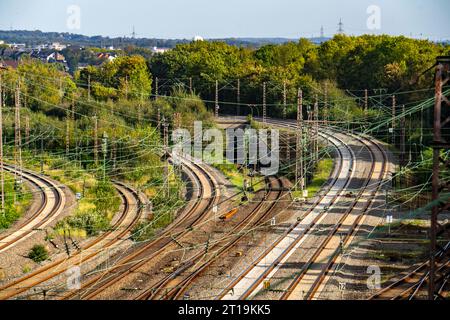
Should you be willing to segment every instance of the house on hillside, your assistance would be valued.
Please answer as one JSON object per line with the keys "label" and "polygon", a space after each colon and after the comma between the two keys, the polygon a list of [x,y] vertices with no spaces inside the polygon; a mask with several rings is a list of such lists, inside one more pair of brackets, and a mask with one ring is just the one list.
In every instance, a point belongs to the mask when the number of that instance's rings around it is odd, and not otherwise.
{"label": "house on hillside", "polygon": [[9,47],[2,47],[4,48],[0,48],[0,59],[7,60],[19,60],[23,58],[24,57],[29,57],[31,52],[32,51],[26,50],[19,50],[13,49]]}
{"label": "house on hillside", "polygon": [[53,63],[57,62],[62,63],[66,63],[66,60],[64,56],[58,52],[55,51],[49,55],[48,55],[46,59],[48,63]]}
{"label": "house on hillside", "polygon": [[51,54],[47,52],[42,50],[33,50],[30,55],[31,58],[39,60],[43,62],[48,62],[47,57]]}
{"label": "house on hillside", "polygon": [[55,43],[48,44],[47,43],[46,48],[52,50],[61,51],[67,48],[67,45],[62,44],[58,42],[53,42]]}
{"label": "house on hillside", "polygon": [[117,55],[113,53],[106,53],[102,52],[96,55],[98,59],[106,60],[110,62],[114,61],[117,57]]}
{"label": "house on hillside", "polygon": [[31,58],[37,59],[43,62],[50,63],[66,63],[66,59],[63,55],[56,51],[51,52],[51,51],[38,50],[34,50],[30,53]]}
{"label": "house on hillside", "polygon": [[152,53],[157,54],[161,54],[166,52],[170,50],[169,48],[159,48],[155,46],[156,47],[154,47],[151,49]]}
{"label": "house on hillside", "polygon": [[26,48],[26,44],[14,43],[10,44],[8,44],[10,48],[17,49],[24,49]]}
{"label": "house on hillside", "polygon": [[0,48],[0,57],[4,59],[12,59],[15,52],[16,51],[10,48],[11,47],[6,47],[4,48]]}
{"label": "house on hillside", "polygon": [[18,65],[19,65],[19,61],[11,60],[7,60],[3,61],[0,61],[0,69],[6,69],[8,68],[17,69]]}
{"label": "house on hillside", "polygon": [[56,51],[50,52],[52,51],[44,50],[34,50],[28,55],[33,59],[35,59],[40,61],[44,63],[56,63],[62,65],[62,66],[67,72],[68,68],[69,70],[67,62],[64,56],[60,53]]}

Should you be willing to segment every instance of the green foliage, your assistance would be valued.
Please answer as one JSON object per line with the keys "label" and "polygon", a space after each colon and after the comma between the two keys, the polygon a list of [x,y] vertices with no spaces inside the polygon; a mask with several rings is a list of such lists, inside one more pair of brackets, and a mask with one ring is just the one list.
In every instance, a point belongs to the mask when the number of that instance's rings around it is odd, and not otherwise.
{"label": "green foliage", "polygon": [[[324,88],[325,84],[327,85],[328,97],[329,101],[328,110],[328,116],[332,119],[337,121],[348,122],[357,122],[364,119],[365,115],[364,110],[356,104],[355,100],[349,97],[341,90],[336,87],[335,83],[329,81],[325,81],[321,84],[321,88]],[[324,110],[322,108],[319,110],[320,116],[324,116],[323,115]]]}
{"label": "green foliage", "polygon": [[[22,116],[30,116],[30,141],[24,147],[27,163],[37,169],[42,159],[46,170],[51,170],[52,175],[70,184],[72,190],[80,190],[81,172],[89,171],[92,177],[101,176],[102,162],[94,163],[93,115],[97,115],[99,136],[104,132],[108,135],[108,151],[114,146],[119,164],[113,167],[111,152],[106,155],[106,173],[152,191],[151,199],[155,202],[156,220],[151,222],[153,231],[171,222],[170,208],[180,202],[179,197],[165,199],[160,191],[163,179],[160,159],[158,153],[161,149],[160,133],[156,131],[157,109],[173,127],[175,113],[181,113],[182,127],[191,128],[194,121],[201,120],[206,128],[214,125],[211,113],[214,107],[215,80],[219,80],[221,101],[236,102],[236,79],[241,79],[241,105],[255,115],[262,115],[259,107],[248,108],[247,104],[262,103],[262,83],[267,82],[268,116],[280,116],[283,105],[282,85],[287,84],[287,116],[295,119],[296,111],[297,87],[303,90],[305,113],[313,104],[317,93],[322,107],[324,86],[328,88],[329,120],[358,122],[364,119],[376,120],[383,117],[383,110],[374,108],[365,114],[355,96],[350,96],[344,89],[355,90],[360,98],[362,89],[385,88],[389,91],[428,88],[432,75],[428,73],[415,84],[411,80],[434,63],[435,56],[449,52],[449,46],[438,45],[428,41],[409,39],[404,37],[368,36],[353,37],[339,35],[317,47],[305,39],[280,45],[267,45],[255,50],[227,45],[223,42],[200,41],[178,45],[172,50],[164,54],[152,55],[146,50],[129,46],[114,62],[103,63],[95,58],[100,49],[67,49],[66,55],[75,81],[52,65],[25,59],[18,69],[2,71],[7,105],[14,106],[14,90],[20,74],[23,104]],[[84,229],[93,234],[100,230],[106,230],[114,208],[118,207],[118,200],[111,184],[99,182],[93,184],[87,194],[94,204],[94,208],[77,213],[72,219],[64,222],[71,227]],[[195,92],[186,92],[186,86],[169,83],[160,88],[158,100],[150,100],[153,75],[163,79],[178,79],[186,84],[192,76]],[[10,108],[5,108],[4,118],[5,140],[14,140],[14,114]],[[422,99],[425,93],[417,91],[398,97],[398,104]],[[68,149],[76,151],[64,159],[67,127],[71,135]],[[221,113],[234,111],[237,105],[221,103]],[[70,107],[74,98],[75,118],[66,120],[66,112]],[[77,64],[82,61],[94,64],[79,72],[74,72]],[[87,100],[88,78],[91,82],[91,100]],[[178,195],[179,184],[173,183],[174,195]],[[47,153],[39,154],[41,141]],[[9,220],[13,221],[16,216],[11,210]],[[6,152],[12,155],[12,148],[6,147]],[[429,170],[428,165],[418,169]]]}
{"label": "green foliage", "polygon": [[[144,241],[152,239],[157,232],[171,223],[175,217],[176,212],[184,205],[184,200],[179,196],[180,192],[179,191],[182,185],[181,181],[177,179],[171,179],[169,196],[166,195],[161,189],[157,188],[156,193],[152,193],[151,198],[153,210],[152,213],[153,218],[149,221],[143,222],[135,226],[132,232],[132,239],[137,242]],[[143,185],[145,188],[154,189],[151,187]],[[156,184],[162,185],[162,181],[160,181]],[[150,186],[156,181],[151,181]],[[170,176],[174,177],[173,174]]]}
{"label": "green foliage", "polygon": [[[87,202],[84,202],[84,206],[88,209],[82,210],[80,206],[74,216],[70,216],[58,222],[55,229],[63,231],[69,229],[84,230],[88,236],[93,236],[98,234],[99,232],[108,230],[110,226],[110,221],[112,214],[116,213],[120,205],[120,200],[113,185],[107,181],[98,181],[94,187],[89,189],[86,196]],[[89,206],[89,202],[93,204],[93,206]]]}
{"label": "green foliage", "polygon": [[[273,45],[267,45],[255,51],[228,45],[222,42],[196,42],[176,46],[173,50],[161,55],[154,56],[150,61],[150,67],[153,74],[161,78],[168,79],[176,78],[181,79],[186,83],[187,79],[191,76],[196,91],[205,99],[214,100],[214,84],[217,79],[222,86],[232,79],[241,79],[241,102],[253,103],[261,99],[261,86],[264,81],[271,81],[271,86],[268,90],[268,100],[280,100],[280,88],[286,80],[289,89],[288,96],[290,100],[295,99],[297,92],[296,88],[301,85],[307,93],[315,82],[304,71],[313,65],[312,60],[316,59],[314,52],[315,48],[313,44],[303,39],[296,43],[289,43],[277,46]],[[235,91],[228,92],[221,93],[221,100],[230,100],[235,101]],[[222,105],[222,110],[231,109],[235,107]],[[270,112],[276,112],[273,108]]]}
{"label": "green foliage", "polygon": [[48,259],[49,255],[48,256],[48,251],[46,247],[42,245],[34,245],[30,251],[27,257],[37,263],[43,262],[44,261]]}
{"label": "green foliage", "polygon": [[[230,46],[222,42],[196,42],[179,45],[169,52],[151,57],[150,64],[152,74],[165,79],[179,79],[185,83],[192,77],[195,90],[204,99],[213,101],[215,80],[219,80],[220,88],[225,87],[220,93],[220,101],[236,101],[236,90],[230,90],[230,86],[235,86],[236,79],[241,78],[241,104],[253,104],[261,101],[262,83],[267,82],[267,101],[273,105],[268,110],[269,116],[279,115],[282,108],[282,86],[286,82],[287,87],[288,115],[294,118],[297,92],[297,88],[302,88],[305,103],[311,104],[316,93],[323,92],[322,83],[326,81],[339,92],[336,98],[348,97],[341,89],[359,90],[359,98],[363,96],[362,89],[384,88],[391,92],[400,89],[404,90],[426,88],[431,81],[431,73],[421,78],[415,83],[417,76],[432,65],[436,57],[449,51],[449,46],[439,45],[429,41],[383,35],[379,36],[366,35],[357,37],[342,35],[338,35],[318,46],[304,39],[279,45],[266,45],[256,50],[246,49]],[[399,97],[398,103],[405,103],[423,98],[423,93],[417,92]],[[235,105],[222,104],[221,111],[234,113]],[[354,118],[361,116],[361,112],[350,105],[350,112],[356,111]],[[347,101],[354,105],[352,98],[334,106],[340,109]],[[332,114],[338,116],[338,120],[342,118],[338,111]],[[212,102],[208,107],[214,109]],[[329,102],[335,97],[331,96]]]}
{"label": "green foliage", "polygon": [[[248,50],[230,46],[222,42],[215,42],[197,41],[187,44],[176,45],[175,49],[161,55],[155,55],[151,61],[151,71],[156,75],[164,75],[164,78],[180,78],[193,76],[197,81],[201,87],[201,81],[208,82],[229,78],[244,70],[240,70],[242,64],[249,61],[252,53]],[[252,70],[246,70],[246,75]]]}
{"label": "green foliage", "polygon": [[151,222],[142,222],[138,224],[133,228],[132,233],[131,239],[136,242],[142,242],[150,239],[154,236],[155,232]]}
{"label": "green foliage", "polygon": [[20,216],[19,212],[18,212],[14,206],[8,205],[7,207],[5,204],[5,210],[4,214],[0,212],[0,230],[6,229],[10,227]]}
{"label": "green foliage", "polygon": [[90,66],[82,70],[77,77],[80,82],[84,83],[84,87],[87,89],[89,78],[93,89],[91,93],[93,97],[99,100],[122,98],[137,100],[142,100],[148,98],[151,93],[151,86],[152,82],[151,75],[148,69],[146,60],[142,56],[135,55],[133,56],[121,56],[110,62],[105,63],[98,67]]}
{"label": "green foliage", "polygon": [[107,101],[110,99],[114,99],[118,97],[117,91],[113,88],[104,86],[98,82],[94,82],[92,85],[92,95],[99,101]]}
{"label": "green foliage", "polygon": [[114,186],[108,181],[104,181],[100,180],[97,184],[91,191],[94,197],[94,202],[97,211],[107,217],[108,212],[114,212],[119,206],[120,200],[116,193]]}
{"label": "green foliage", "polygon": [[308,194],[309,197],[312,197],[322,188],[324,184],[328,179],[331,173],[333,166],[333,160],[331,159],[323,159],[318,162],[318,165],[316,170],[312,178],[312,179],[307,186]]}
{"label": "green foliage", "polygon": [[78,213],[73,216],[71,216],[56,225],[55,230],[63,230],[74,229],[85,230],[88,236],[93,236],[98,234],[99,232],[108,230],[110,226],[110,222],[108,218],[104,215],[99,212],[95,211],[90,211],[88,212]]}
{"label": "green foliage", "polygon": [[24,104],[30,106],[32,110],[37,111],[48,112],[65,100],[71,99],[76,90],[76,85],[67,75],[58,70],[54,64],[45,64],[39,61],[27,59],[29,60],[24,60],[20,63],[17,71],[19,75],[23,75],[23,83],[21,83],[21,89],[24,94],[23,98],[25,99]]}
{"label": "green foliage", "polygon": [[196,95],[187,93],[182,87],[174,87],[170,96],[165,98],[159,99],[158,103],[162,104],[161,111],[165,118],[171,122],[173,122],[175,113],[181,113],[181,126],[184,128],[192,128],[195,121],[202,121],[204,129],[205,128],[213,126],[212,114],[207,109],[203,101]]}
{"label": "green foliage", "polygon": [[[413,39],[401,36],[395,37],[385,35],[379,36],[366,35],[357,37],[339,35],[323,44],[318,48],[319,67],[313,74],[317,77],[335,80],[339,86],[348,89],[358,90],[368,88],[385,88],[392,92],[400,88],[406,89],[415,89],[427,87],[433,78],[431,73],[423,76],[416,82],[417,76],[434,64],[436,56],[444,54],[446,49],[443,45],[438,45],[429,41]],[[410,95],[409,99],[413,102],[416,97]]]}
{"label": "green foliage", "polygon": [[[153,199],[159,218],[153,222],[153,227],[158,229],[170,223],[173,211],[184,203],[178,196],[182,184],[176,179],[172,179],[170,188],[173,195],[170,199],[164,198],[160,190],[163,185],[162,161],[158,152],[161,148],[161,138],[154,125],[158,105],[168,121],[173,122],[174,112],[183,112],[183,123],[192,124],[194,120],[200,119],[208,122],[211,116],[203,102],[195,95],[188,94],[182,90],[174,90],[174,96],[153,101],[146,99],[151,89],[151,81],[146,62],[141,56],[119,58],[98,68],[90,67],[85,72],[78,75],[77,82],[87,75],[92,74],[91,92],[93,100],[87,101],[85,87],[78,88],[79,92],[73,93],[76,98],[73,107],[76,111],[73,120],[66,111],[71,110],[72,94],[57,96],[52,95],[53,91],[60,95],[59,84],[70,92],[63,81],[67,75],[56,73],[52,65],[28,60],[23,68],[27,73],[27,80],[22,87],[24,98],[30,93],[30,100],[24,102],[21,113],[23,117],[29,118],[29,131],[30,141],[23,145],[23,157],[25,166],[35,171],[40,171],[41,165],[45,173],[65,184],[75,192],[83,192],[84,198],[79,202],[74,215],[61,220],[55,228],[59,235],[70,230],[72,235],[79,231],[91,236],[110,229],[110,221],[119,208],[120,200],[114,187],[109,181],[103,182],[103,154],[101,150],[98,163],[93,161],[94,127],[93,115],[97,115],[99,137],[104,132],[108,135],[106,159],[106,174],[135,186],[144,187],[143,192],[149,192]],[[7,141],[14,140],[14,108],[4,108],[4,134]],[[38,93],[41,74],[47,74],[51,80],[52,72],[64,78],[55,78],[55,84],[42,83],[48,86],[48,91]],[[19,74],[13,70],[6,70],[3,78],[14,88]],[[0,221],[5,228],[17,217],[16,211],[8,211],[4,221]],[[5,146],[5,158],[12,158],[14,149],[9,146]],[[8,91],[7,105],[14,105],[13,91]],[[70,152],[66,156],[66,132],[70,133],[69,146]],[[113,166],[113,147],[118,164]],[[129,100],[124,99],[124,84]],[[97,99],[107,101],[102,104]],[[44,152],[40,152],[42,144]]]}
{"label": "green foliage", "polygon": [[25,274],[29,273],[29,271],[30,273],[32,269],[30,265],[26,264],[28,265],[24,265],[22,269],[22,273]]}
{"label": "green foliage", "polygon": [[24,185],[21,186],[21,191],[15,190],[14,185],[14,180],[13,176],[9,174],[5,174],[4,192],[5,196],[5,209],[3,213],[0,212],[0,231],[8,228],[24,214],[28,207],[30,203],[33,195],[29,192],[28,188]]}

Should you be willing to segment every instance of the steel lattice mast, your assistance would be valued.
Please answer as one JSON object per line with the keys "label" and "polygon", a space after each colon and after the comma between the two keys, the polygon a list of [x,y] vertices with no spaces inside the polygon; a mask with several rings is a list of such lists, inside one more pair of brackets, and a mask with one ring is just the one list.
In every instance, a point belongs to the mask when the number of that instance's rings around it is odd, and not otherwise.
{"label": "steel lattice mast", "polygon": [[445,140],[442,135],[442,127],[450,123],[450,116],[443,120],[442,105],[450,108],[450,103],[447,97],[443,93],[442,88],[450,81],[450,56],[438,57],[437,60],[435,75],[435,97],[433,135],[433,163],[432,186],[432,195],[433,205],[431,216],[430,239],[430,259],[429,288],[428,295],[430,300],[434,300],[439,294],[436,290],[436,283],[439,279],[437,274],[436,255],[441,250],[437,242],[437,237],[446,231],[443,226],[439,224],[438,217],[442,212],[450,209],[450,199],[444,200],[440,199],[441,195],[450,194],[450,183],[442,181],[440,176],[443,171],[450,171],[450,163],[441,158],[441,150],[450,150],[450,143]]}

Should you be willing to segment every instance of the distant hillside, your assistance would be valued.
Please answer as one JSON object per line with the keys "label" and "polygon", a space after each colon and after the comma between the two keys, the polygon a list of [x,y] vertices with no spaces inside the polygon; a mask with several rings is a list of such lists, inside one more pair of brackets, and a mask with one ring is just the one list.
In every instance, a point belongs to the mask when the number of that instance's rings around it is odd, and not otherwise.
{"label": "distant hillside", "polygon": [[[172,48],[177,44],[190,42],[192,39],[175,39],[135,38],[123,37],[113,38],[101,36],[88,36],[68,33],[44,32],[38,30],[34,31],[19,30],[7,31],[0,30],[0,39],[8,43],[24,43],[28,46],[38,45],[44,43],[59,42],[74,45],[100,47],[113,46],[118,48],[132,45],[147,48],[157,47],[164,48]],[[268,44],[280,44],[292,41],[296,41],[299,39],[279,38],[223,38],[221,39],[206,39],[210,41],[223,41],[230,45],[249,47],[259,47]],[[315,38],[310,40],[315,43],[320,43],[329,39],[327,38]]]}
{"label": "distant hillside", "polygon": [[0,30],[0,39],[8,43],[24,43],[29,46],[52,42],[59,42],[74,45],[100,47],[107,46],[124,47],[130,45],[134,45],[142,47],[164,47],[173,48],[177,43],[189,42],[189,40],[175,39],[149,39],[141,38],[137,39],[121,37],[115,38],[100,36],[88,36],[68,33],[44,32],[38,30],[34,31],[17,30],[11,31],[4,31]]}

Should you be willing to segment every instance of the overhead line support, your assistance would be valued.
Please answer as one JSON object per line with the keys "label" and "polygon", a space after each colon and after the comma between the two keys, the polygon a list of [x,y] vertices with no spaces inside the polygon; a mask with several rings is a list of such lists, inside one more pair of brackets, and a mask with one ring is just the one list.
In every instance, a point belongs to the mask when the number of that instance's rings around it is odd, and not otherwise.
{"label": "overhead line support", "polygon": [[267,113],[266,96],[266,82],[264,82],[263,85],[263,123],[266,123],[267,119]]}
{"label": "overhead line support", "polygon": [[436,256],[440,249],[437,243],[437,237],[447,231],[443,226],[439,224],[438,217],[445,211],[450,209],[450,202],[448,199],[444,201],[440,200],[440,195],[450,193],[450,184],[441,178],[441,173],[450,171],[450,164],[441,157],[441,150],[450,150],[450,143],[443,138],[442,131],[443,124],[450,120],[450,116],[443,120],[442,104],[446,106],[446,115],[450,106],[449,100],[443,93],[443,86],[447,84],[450,80],[450,56],[442,56],[437,58],[437,62],[435,72],[435,100],[434,113],[433,136],[433,162],[432,185],[432,200],[434,205],[432,208],[430,230],[430,256],[428,296],[429,300],[434,300],[438,295],[438,286],[436,286],[436,281],[438,277],[437,273]]}

